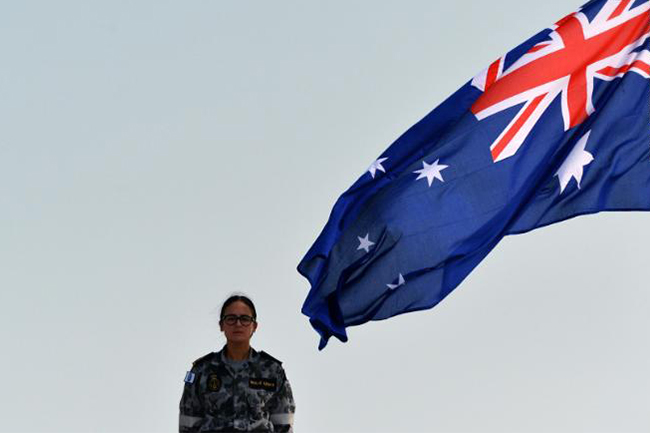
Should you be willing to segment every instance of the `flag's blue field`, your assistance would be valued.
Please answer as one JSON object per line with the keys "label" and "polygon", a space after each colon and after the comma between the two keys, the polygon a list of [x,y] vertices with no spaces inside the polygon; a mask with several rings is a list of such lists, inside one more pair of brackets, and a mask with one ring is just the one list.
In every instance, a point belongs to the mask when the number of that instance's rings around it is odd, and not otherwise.
{"label": "flag's blue field", "polygon": [[521,233],[580,215],[603,211],[650,210],[650,0],[593,0],[499,58],[396,140],[337,201],[327,224],[298,267],[312,287],[302,309],[320,335],[322,349],[332,335],[347,342],[346,327],[433,307],[454,290],[505,235]]}

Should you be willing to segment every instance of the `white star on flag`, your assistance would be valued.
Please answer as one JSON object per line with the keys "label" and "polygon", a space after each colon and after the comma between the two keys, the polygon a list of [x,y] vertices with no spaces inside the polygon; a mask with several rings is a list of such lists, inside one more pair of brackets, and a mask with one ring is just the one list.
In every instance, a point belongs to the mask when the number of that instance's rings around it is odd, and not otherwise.
{"label": "white star on flag", "polygon": [[398,283],[396,284],[387,284],[387,287],[392,290],[396,289],[396,288],[401,286],[405,284],[405,280],[402,274],[400,272],[398,279]]}
{"label": "white star on flag", "polygon": [[439,164],[439,158],[432,164],[427,164],[426,161],[422,161],[423,165],[422,169],[414,171],[413,173],[419,173],[419,175],[416,180],[416,181],[423,178],[427,179],[429,187],[432,185],[434,177],[435,178],[443,182],[445,180],[442,178],[441,171],[447,168],[447,165]]}
{"label": "white star on flag", "polygon": [[362,249],[366,251],[366,253],[368,253],[370,249],[371,246],[375,244],[375,243],[369,240],[369,234],[368,232],[364,238],[358,236],[358,241],[359,239],[360,244],[357,249],[357,250],[361,250]]}
{"label": "white star on flag", "polygon": [[583,174],[584,167],[591,163],[594,159],[593,155],[585,150],[586,145],[591,131],[588,131],[576,144],[566,159],[555,174],[559,180],[561,189],[560,194],[562,194],[572,177],[575,178],[577,182],[578,189],[580,189],[580,184]]}
{"label": "white star on flag", "polygon": [[375,178],[376,172],[378,170],[385,173],[385,170],[383,166],[382,167],[382,162],[388,159],[389,158],[379,158],[373,162],[370,166],[367,171],[370,173],[373,179]]}

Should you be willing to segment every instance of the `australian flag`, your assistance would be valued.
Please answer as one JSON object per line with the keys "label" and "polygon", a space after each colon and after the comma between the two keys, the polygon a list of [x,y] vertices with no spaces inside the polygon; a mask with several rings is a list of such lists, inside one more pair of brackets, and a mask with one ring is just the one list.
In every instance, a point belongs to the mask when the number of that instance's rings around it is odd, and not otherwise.
{"label": "australian flag", "polygon": [[650,0],[594,0],[499,58],[397,139],[337,201],[326,226],[297,268],[310,282],[311,288],[302,310],[321,337],[321,350],[332,335],[347,342],[346,328],[412,311],[432,308],[456,288],[504,236],[528,231],[580,215],[603,211],[650,210]]}

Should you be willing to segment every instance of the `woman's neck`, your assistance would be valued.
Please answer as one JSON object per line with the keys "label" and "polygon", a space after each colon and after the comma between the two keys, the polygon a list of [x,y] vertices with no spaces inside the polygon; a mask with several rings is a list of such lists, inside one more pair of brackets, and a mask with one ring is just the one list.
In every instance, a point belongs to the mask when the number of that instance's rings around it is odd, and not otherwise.
{"label": "woman's neck", "polygon": [[234,361],[240,361],[248,359],[250,351],[250,343],[234,343],[228,342],[226,349],[226,357]]}

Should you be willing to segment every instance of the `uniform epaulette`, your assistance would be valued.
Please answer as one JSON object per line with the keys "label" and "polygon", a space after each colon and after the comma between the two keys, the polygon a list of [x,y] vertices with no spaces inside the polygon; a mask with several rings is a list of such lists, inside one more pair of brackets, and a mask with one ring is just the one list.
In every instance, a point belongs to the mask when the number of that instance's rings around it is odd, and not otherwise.
{"label": "uniform epaulette", "polygon": [[193,366],[195,366],[200,363],[208,360],[216,354],[214,352],[210,352],[210,353],[199,358],[193,362]]}
{"label": "uniform epaulette", "polygon": [[275,358],[267,353],[263,351],[261,351],[259,352],[260,356],[275,362],[281,365],[282,363],[283,362]]}

